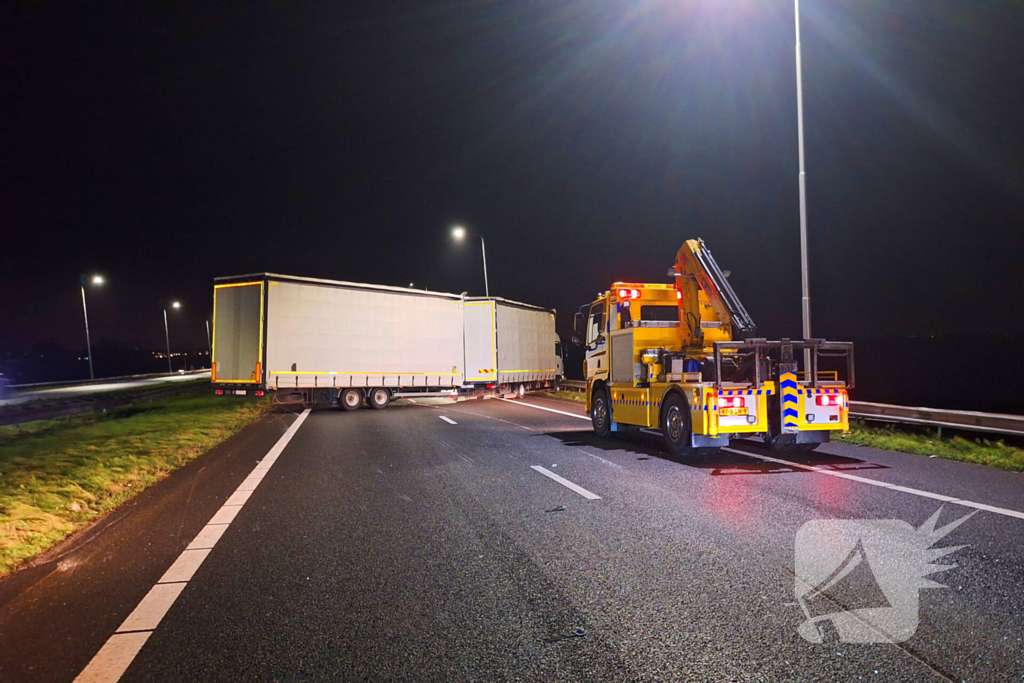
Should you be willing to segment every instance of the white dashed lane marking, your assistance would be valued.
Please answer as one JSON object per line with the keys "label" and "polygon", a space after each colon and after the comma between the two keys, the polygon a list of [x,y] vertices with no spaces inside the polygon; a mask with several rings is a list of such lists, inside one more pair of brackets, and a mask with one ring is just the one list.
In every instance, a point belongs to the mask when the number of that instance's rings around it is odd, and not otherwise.
{"label": "white dashed lane marking", "polygon": [[543,467],[534,465],[530,468],[548,477],[584,497],[591,500],[599,500],[601,497],[548,470]]}
{"label": "white dashed lane marking", "polygon": [[440,419],[452,425],[454,425],[458,424],[458,423],[451,419],[445,416],[440,416]]}

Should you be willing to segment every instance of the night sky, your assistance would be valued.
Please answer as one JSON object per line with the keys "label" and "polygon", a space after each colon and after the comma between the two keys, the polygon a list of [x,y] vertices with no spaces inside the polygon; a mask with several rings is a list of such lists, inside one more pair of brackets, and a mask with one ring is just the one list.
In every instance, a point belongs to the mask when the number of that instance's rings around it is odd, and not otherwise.
{"label": "night sky", "polygon": [[[72,351],[84,347],[78,281],[82,273],[101,272],[109,284],[89,291],[93,336],[159,349],[164,343],[160,302],[176,297],[185,308],[171,317],[172,339],[204,349],[213,277],[262,271],[483,294],[479,244],[451,242],[447,228],[457,222],[486,236],[491,294],[559,309],[564,334],[575,309],[617,280],[661,281],[683,239],[703,237],[765,335],[800,336],[796,98],[792,2],[768,0],[642,1],[594,2],[300,3],[216,5],[209,3],[9,3],[3,11],[0,212],[0,349],[54,340]],[[1024,4],[1016,2],[805,0],[802,11],[812,302],[815,335],[838,339],[883,334],[1024,333],[1020,265],[1024,236]]]}

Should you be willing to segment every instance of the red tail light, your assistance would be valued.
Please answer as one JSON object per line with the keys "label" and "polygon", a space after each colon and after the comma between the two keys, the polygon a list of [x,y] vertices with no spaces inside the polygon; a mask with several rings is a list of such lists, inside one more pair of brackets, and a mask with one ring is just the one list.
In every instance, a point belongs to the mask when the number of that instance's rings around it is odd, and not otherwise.
{"label": "red tail light", "polygon": [[842,396],[839,394],[826,394],[816,396],[816,402],[818,406],[823,406],[827,407],[832,406],[842,406]]}
{"label": "red tail light", "polygon": [[486,388],[491,389],[495,387],[496,385],[492,383],[486,385]]}
{"label": "red tail light", "polygon": [[223,390],[218,390],[220,389],[214,391],[217,396],[220,396],[224,394]]}
{"label": "red tail light", "polygon": [[260,390],[258,390],[254,393],[257,397],[261,397],[264,396],[264,391]]}
{"label": "red tail light", "polygon": [[745,399],[742,397],[719,397],[718,402],[720,408],[741,408],[745,407]]}
{"label": "red tail light", "polygon": [[676,290],[676,298],[680,300],[681,300],[682,296],[682,292],[680,290]]}

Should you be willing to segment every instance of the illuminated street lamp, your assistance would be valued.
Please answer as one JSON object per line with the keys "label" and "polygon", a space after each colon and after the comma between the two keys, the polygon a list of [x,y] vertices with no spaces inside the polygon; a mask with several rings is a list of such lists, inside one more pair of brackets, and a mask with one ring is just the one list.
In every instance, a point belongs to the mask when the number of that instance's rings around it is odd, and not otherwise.
{"label": "illuminated street lamp", "polygon": [[[168,369],[169,373],[173,372],[171,365],[171,357],[169,341],[169,337],[167,313],[167,308],[163,307],[163,316],[165,327],[165,336],[167,353]],[[179,309],[181,306],[180,302],[176,301],[171,303],[171,308],[175,309]]]}
{"label": "illuminated street lamp", "polygon": [[94,285],[104,285],[104,279],[99,275],[94,275],[90,278],[83,274],[80,278],[81,293],[82,297],[84,322],[87,342],[87,352],[90,375],[90,380],[94,379],[93,361],[91,351],[91,344],[88,321],[85,290],[85,286],[87,282]]}
{"label": "illuminated street lamp", "polygon": [[454,226],[451,233],[453,238],[459,241],[470,235],[479,237],[481,241],[481,245],[483,264],[483,268],[485,284],[485,295],[489,298],[489,289],[487,273],[486,254],[484,239],[481,235],[474,233],[468,233],[464,227],[460,226]]}

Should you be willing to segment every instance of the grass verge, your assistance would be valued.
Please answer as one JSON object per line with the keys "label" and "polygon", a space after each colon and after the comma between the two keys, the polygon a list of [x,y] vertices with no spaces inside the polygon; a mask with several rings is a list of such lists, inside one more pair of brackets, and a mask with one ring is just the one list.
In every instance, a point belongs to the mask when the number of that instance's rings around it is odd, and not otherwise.
{"label": "grass verge", "polygon": [[206,391],[140,405],[118,408],[105,414],[87,413],[67,418],[0,427],[0,576],[4,576],[27,559],[37,555],[250,424],[270,409],[269,402],[234,401],[210,396]]}
{"label": "grass verge", "polygon": [[877,449],[924,455],[994,467],[1012,471],[1024,472],[1024,449],[1009,445],[999,440],[994,441],[982,438],[969,440],[958,436],[940,440],[935,433],[921,433],[896,429],[892,427],[871,427],[861,424],[852,425],[849,433],[835,435],[837,441],[872,447]]}
{"label": "grass verge", "polygon": [[586,396],[584,392],[580,391],[567,391],[563,390],[548,394],[555,397],[573,401],[582,403],[586,403]]}

